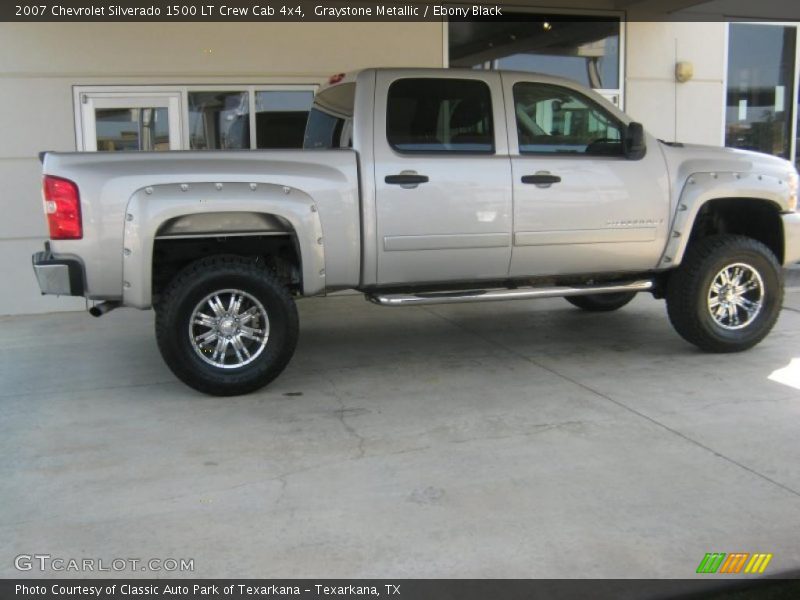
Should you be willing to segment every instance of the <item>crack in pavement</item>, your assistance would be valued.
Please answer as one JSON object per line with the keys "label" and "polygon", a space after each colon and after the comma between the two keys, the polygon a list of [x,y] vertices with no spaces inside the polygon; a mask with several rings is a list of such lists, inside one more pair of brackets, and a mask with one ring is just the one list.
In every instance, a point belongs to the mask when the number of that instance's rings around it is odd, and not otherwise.
{"label": "crack in pavement", "polygon": [[348,410],[332,378],[327,376],[334,397],[340,406],[339,410],[335,411],[338,419],[346,431],[357,440],[357,455],[352,459],[359,460],[365,456],[365,450],[366,438],[363,436],[347,421],[346,414]]}
{"label": "crack in pavement", "polygon": [[697,440],[639,411],[634,408],[603,393],[577,380],[535,360],[523,354],[504,344],[462,325],[454,320],[423,306],[426,311],[454,327],[495,346],[527,362],[569,382],[641,418],[726,461],[788,492],[796,497],[800,497],[800,492],[738,461],[719,452]]}

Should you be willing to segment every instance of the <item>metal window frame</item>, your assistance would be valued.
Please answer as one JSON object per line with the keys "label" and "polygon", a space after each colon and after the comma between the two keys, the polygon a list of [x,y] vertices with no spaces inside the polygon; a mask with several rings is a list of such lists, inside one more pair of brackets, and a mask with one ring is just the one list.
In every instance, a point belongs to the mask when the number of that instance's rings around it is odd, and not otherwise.
{"label": "metal window frame", "polygon": [[122,99],[127,96],[133,99],[148,94],[179,94],[180,98],[179,114],[180,124],[180,149],[189,150],[190,137],[188,96],[189,92],[219,91],[244,92],[248,93],[249,116],[250,150],[256,150],[255,99],[256,92],[267,91],[310,91],[315,95],[319,87],[319,83],[249,83],[245,84],[227,83],[192,83],[171,85],[167,84],[143,84],[73,85],[73,92],[76,150],[83,151],[86,146],[83,134],[85,122],[81,105],[83,95],[94,95],[101,94]]}

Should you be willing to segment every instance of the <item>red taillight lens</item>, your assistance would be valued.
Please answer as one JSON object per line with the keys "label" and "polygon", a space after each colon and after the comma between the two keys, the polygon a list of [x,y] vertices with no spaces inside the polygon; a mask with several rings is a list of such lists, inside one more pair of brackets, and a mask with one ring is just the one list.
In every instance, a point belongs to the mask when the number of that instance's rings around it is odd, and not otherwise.
{"label": "red taillight lens", "polygon": [[56,240],[82,239],[82,225],[79,192],[76,184],[69,180],[47,175],[43,179],[44,204],[50,231],[50,238]]}

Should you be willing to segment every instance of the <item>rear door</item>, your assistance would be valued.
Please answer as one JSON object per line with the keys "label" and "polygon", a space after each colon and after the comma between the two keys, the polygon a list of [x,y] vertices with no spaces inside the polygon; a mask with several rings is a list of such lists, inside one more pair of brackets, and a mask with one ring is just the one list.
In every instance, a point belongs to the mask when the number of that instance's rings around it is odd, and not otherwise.
{"label": "rear door", "polygon": [[507,148],[506,128],[499,74],[453,72],[430,75],[400,75],[396,72],[377,71],[374,135],[377,237],[377,282],[383,284],[501,279],[507,276],[511,252],[511,171]]}

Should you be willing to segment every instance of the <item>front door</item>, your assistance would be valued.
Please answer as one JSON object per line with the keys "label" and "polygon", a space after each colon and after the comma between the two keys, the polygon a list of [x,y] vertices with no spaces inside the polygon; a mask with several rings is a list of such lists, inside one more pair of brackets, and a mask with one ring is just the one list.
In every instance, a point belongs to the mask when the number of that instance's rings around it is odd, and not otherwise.
{"label": "front door", "polygon": [[498,74],[440,74],[428,77],[405,77],[378,71],[374,136],[377,231],[377,282],[383,284],[501,279],[507,276],[511,250],[511,174],[505,132],[505,118]]}
{"label": "front door", "polygon": [[583,274],[647,270],[655,266],[665,245],[668,228],[668,182],[664,161],[655,139],[648,137],[648,148],[644,158],[629,161],[623,154],[624,122],[594,98],[578,90],[557,84],[532,81],[521,75],[503,74],[504,88],[509,118],[515,119],[509,129],[512,161],[514,200],[514,240],[510,276]]}

